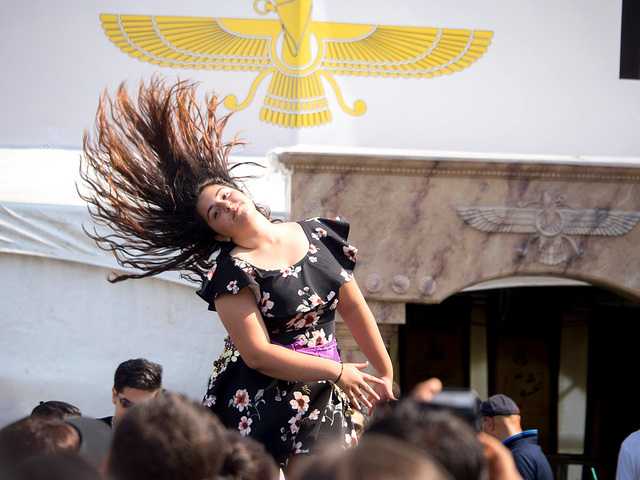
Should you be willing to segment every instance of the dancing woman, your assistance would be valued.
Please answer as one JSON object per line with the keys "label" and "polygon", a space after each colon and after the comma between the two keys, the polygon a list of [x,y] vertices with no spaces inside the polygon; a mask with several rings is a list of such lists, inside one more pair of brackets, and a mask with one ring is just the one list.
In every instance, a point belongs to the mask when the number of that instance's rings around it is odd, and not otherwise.
{"label": "dancing woman", "polygon": [[[217,97],[208,98],[203,109],[197,103],[193,84],[183,82],[169,87],[157,78],[140,88],[134,100],[122,85],[113,99],[105,93],[98,110],[94,134],[85,135],[82,177],[90,191],[84,198],[95,221],[112,229],[109,234],[89,233],[101,247],[113,251],[121,266],[134,267],[138,271],[112,277],[112,282],[155,275],[170,270],[180,271],[185,278],[202,283],[197,293],[217,312],[228,334],[222,354],[215,362],[204,401],[227,426],[261,441],[282,466],[319,451],[327,441],[347,445],[355,441],[350,419],[351,408],[374,407],[378,401],[392,398],[393,368],[374,319],[352,275],[357,249],[348,243],[349,224],[339,219],[314,218],[298,222],[273,223],[267,210],[256,205],[242,188],[242,178],[232,176],[227,154],[238,141],[224,142],[221,134],[229,117],[216,117]],[[337,309],[379,376],[363,372],[367,364],[341,363],[336,344],[334,318]]]}

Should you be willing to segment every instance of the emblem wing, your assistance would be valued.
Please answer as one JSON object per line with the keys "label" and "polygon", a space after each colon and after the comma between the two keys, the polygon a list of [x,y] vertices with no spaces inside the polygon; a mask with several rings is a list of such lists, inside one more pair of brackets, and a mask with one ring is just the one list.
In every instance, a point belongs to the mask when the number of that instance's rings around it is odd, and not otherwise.
{"label": "emblem wing", "polygon": [[111,41],[124,52],[139,60],[162,66],[202,69],[228,69],[261,70],[271,65],[269,48],[273,36],[282,30],[278,21],[268,20],[249,20],[213,18],[153,16],[103,14],[100,16],[105,32]]}
{"label": "emblem wing", "polygon": [[457,72],[477,61],[487,50],[494,32],[450,29],[322,23],[314,23],[314,33],[318,32],[324,40],[325,52],[321,68],[329,73],[373,76],[430,77]]}
{"label": "emblem wing", "polygon": [[640,212],[634,212],[610,211],[605,209],[575,210],[562,209],[558,211],[564,216],[565,224],[563,234],[588,235],[617,236],[626,234],[637,224],[640,219]]}
{"label": "emblem wing", "polygon": [[458,212],[467,223],[474,228],[484,232],[499,233],[536,233],[535,222],[535,217],[539,210],[527,208],[497,207],[487,207],[467,206],[457,208]]}

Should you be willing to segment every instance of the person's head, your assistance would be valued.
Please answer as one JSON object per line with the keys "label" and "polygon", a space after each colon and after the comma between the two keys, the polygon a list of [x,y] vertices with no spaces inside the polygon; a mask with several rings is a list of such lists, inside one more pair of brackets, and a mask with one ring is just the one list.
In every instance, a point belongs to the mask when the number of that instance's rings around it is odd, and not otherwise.
{"label": "person's head", "polygon": [[82,416],[81,412],[78,407],[62,401],[49,401],[45,402],[41,401],[32,411],[30,416],[34,417],[58,420],[62,420],[66,418],[77,417]]}
{"label": "person's head", "polygon": [[357,447],[344,450],[334,450],[312,460],[297,472],[294,478],[298,480],[323,480],[327,479],[338,480],[453,480],[447,471],[435,460],[411,445],[394,438],[382,435],[365,435]]}
{"label": "person's head", "polygon": [[225,430],[218,418],[203,406],[178,393],[167,392],[137,406],[125,415],[114,435],[107,470],[113,480],[170,480],[178,478],[182,480],[200,480],[213,478],[221,469],[229,447],[225,441]]}
{"label": "person's head", "polygon": [[510,398],[503,394],[498,394],[490,397],[482,403],[480,409],[483,419],[482,430],[486,433],[498,439],[498,440],[503,441],[512,436],[522,432],[520,410],[516,403]]}
{"label": "person's head", "polygon": [[247,436],[240,435],[237,430],[231,430],[227,429],[225,432],[225,442],[230,447],[224,460],[224,463],[220,473],[221,477],[227,480],[277,480],[279,477],[279,469],[274,459],[266,450],[262,444]]}
{"label": "person's head", "polygon": [[[81,197],[88,203],[92,217],[98,224],[108,226],[113,232],[87,232],[101,247],[113,251],[120,265],[138,268],[142,273],[116,275],[110,281],[147,277],[169,270],[181,271],[186,279],[202,281],[208,272],[212,255],[218,252],[226,254],[235,246],[222,233],[214,231],[197,209],[198,201],[206,188],[215,185],[228,187],[239,192],[242,188],[242,177],[230,173],[236,166],[254,164],[246,161],[229,166],[229,153],[234,146],[243,144],[235,138],[228,141],[223,140],[223,131],[229,117],[217,117],[218,98],[212,93],[201,106],[197,99],[195,83],[182,81],[168,87],[158,75],[147,84],[141,83],[136,99],[132,99],[126,87],[121,84],[114,98],[104,94],[97,113],[94,134],[85,133],[81,178],[89,193],[81,193]],[[268,209],[255,207],[268,218]]]}
{"label": "person's head", "polygon": [[362,411],[354,410],[351,415],[352,425],[353,423],[353,428],[357,437],[360,438],[365,429],[366,424],[368,417]]}
{"label": "person's head", "polygon": [[114,427],[117,427],[123,415],[132,407],[142,402],[153,398],[162,388],[162,377],[163,369],[161,365],[154,363],[142,358],[128,360],[120,364],[116,370],[114,377],[114,384],[112,388],[112,400],[115,407],[115,413],[113,421]]}
{"label": "person's head", "polygon": [[0,430],[0,471],[12,471],[20,462],[37,455],[55,453],[70,453],[75,454],[80,448],[80,437],[77,431],[70,425],[61,421],[29,416],[13,423]]}
{"label": "person's head", "polygon": [[23,462],[17,467],[15,479],[24,480],[103,480],[104,477],[100,474],[99,470],[82,457],[77,455],[67,454],[46,454],[31,458]]}
{"label": "person's head", "polygon": [[216,239],[220,242],[232,242],[245,231],[256,215],[264,217],[250,197],[235,187],[228,184],[212,183],[202,189],[198,197],[196,207],[198,213],[209,227],[216,233]]}
{"label": "person's head", "polygon": [[436,459],[457,480],[486,480],[488,476],[488,471],[482,448],[472,427],[459,417],[446,410],[430,410],[428,403],[420,402],[410,398],[406,398],[399,402],[393,411],[381,420],[369,426],[363,437],[364,438],[371,434],[391,436],[410,444]]}

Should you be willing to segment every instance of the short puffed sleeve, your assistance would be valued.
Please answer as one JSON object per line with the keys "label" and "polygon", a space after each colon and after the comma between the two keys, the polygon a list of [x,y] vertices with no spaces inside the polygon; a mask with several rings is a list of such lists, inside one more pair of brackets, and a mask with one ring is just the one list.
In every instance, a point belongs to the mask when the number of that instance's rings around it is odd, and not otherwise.
{"label": "short puffed sleeve", "polygon": [[349,223],[340,219],[339,217],[333,218],[313,218],[306,221],[311,233],[312,240],[320,241],[341,267],[341,275],[344,279],[345,283],[349,281],[356,263],[358,249],[348,242],[348,238],[350,227]]}
{"label": "short puffed sleeve", "polygon": [[257,303],[261,298],[261,294],[259,285],[255,280],[256,275],[254,269],[250,264],[230,255],[228,255],[216,262],[205,278],[197,292],[200,297],[209,303],[209,310],[216,311],[214,300],[221,294],[236,294],[245,287],[249,287],[253,291]]}

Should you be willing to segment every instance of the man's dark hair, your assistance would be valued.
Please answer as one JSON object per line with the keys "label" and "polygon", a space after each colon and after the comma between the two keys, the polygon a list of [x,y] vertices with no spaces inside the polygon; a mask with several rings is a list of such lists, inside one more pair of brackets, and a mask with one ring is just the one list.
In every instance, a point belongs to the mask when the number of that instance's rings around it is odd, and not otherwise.
{"label": "man's dark hair", "polygon": [[118,393],[122,393],[123,389],[126,387],[147,391],[154,391],[162,388],[162,380],[163,366],[149,361],[143,358],[131,359],[120,364],[117,369],[114,376],[114,387]]}
{"label": "man's dark hair", "polygon": [[80,446],[80,437],[77,431],[70,425],[57,420],[52,420],[29,416],[13,423],[0,430],[0,472],[12,472],[20,462],[37,455],[55,453],[76,453]]}
{"label": "man's dark hair", "polygon": [[241,436],[238,431],[228,429],[225,433],[225,442],[230,447],[224,462],[220,475],[223,479],[232,480],[275,480],[279,479],[279,469],[273,457],[268,453],[263,445],[249,436]]}
{"label": "man's dark hair", "polygon": [[78,407],[62,401],[46,401],[48,402],[41,401],[32,411],[30,416],[34,417],[57,420],[62,420],[66,418],[77,417],[82,416],[81,412]]}
{"label": "man's dark hair", "polygon": [[111,477],[116,480],[194,480],[213,479],[220,471],[230,448],[225,440],[225,429],[218,418],[203,406],[178,393],[166,392],[136,406],[125,415],[115,432],[111,448],[108,470]]}
{"label": "man's dark hair", "polygon": [[477,439],[476,433],[470,425],[449,411],[429,409],[429,404],[408,398],[402,400],[391,413],[379,421],[370,426],[364,435],[373,434],[381,434],[391,436],[402,440],[417,447],[434,458],[446,468],[456,480],[488,480],[488,470],[484,456],[482,447]]}
{"label": "man's dark hair", "polygon": [[104,480],[98,469],[92,465],[80,455],[72,454],[46,454],[31,458],[26,461],[21,463],[16,472],[15,480]]}
{"label": "man's dark hair", "polygon": [[302,468],[294,478],[309,480],[413,480],[453,480],[450,474],[433,458],[419,449],[402,441],[387,435],[365,434],[357,447],[345,449],[334,447],[322,455],[312,456],[309,462],[303,463]]}

